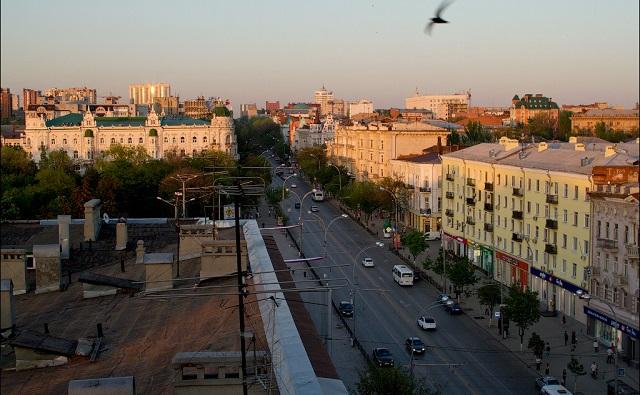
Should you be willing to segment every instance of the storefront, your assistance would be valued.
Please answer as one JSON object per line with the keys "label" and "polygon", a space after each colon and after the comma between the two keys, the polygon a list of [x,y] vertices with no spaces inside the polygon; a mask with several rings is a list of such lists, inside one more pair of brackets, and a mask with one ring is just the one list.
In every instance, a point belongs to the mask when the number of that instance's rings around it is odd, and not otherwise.
{"label": "storefront", "polygon": [[[545,272],[532,266],[529,271],[533,275],[531,287],[534,291],[538,292],[540,300],[544,302],[549,312],[554,312],[559,311],[568,316],[576,317],[576,301],[579,297],[575,294],[579,291],[586,294],[588,291],[580,287],[567,281]],[[579,321],[583,321],[582,317]]]}
{"label": "storefront", "polygon": [[498,273],[499,281],[509,286],[516,283],[520,284],[523,289],[529,285],[528,279],[529,267],[528,263],[507,254],[501,251],[496,251],[496,259],[498,267]]}
{"label": "storefront", "polygon": [[443,232],[444,237],[443,238],[445,244],[445,249],[451,251],[458,256],[465,256],[467,241],[464,237],[456,236]]}
{"label": "storefront", "polygon": [[614,342],[621,356],[637,366],[639,357],[639,344],[638,337],[640,331],[636,328],[621,321],[610,317],[609,315],[588,306],[584,306],[584,312],[587,317],[587,333],[592,336],[596,337],[600,342],[607,346]]}

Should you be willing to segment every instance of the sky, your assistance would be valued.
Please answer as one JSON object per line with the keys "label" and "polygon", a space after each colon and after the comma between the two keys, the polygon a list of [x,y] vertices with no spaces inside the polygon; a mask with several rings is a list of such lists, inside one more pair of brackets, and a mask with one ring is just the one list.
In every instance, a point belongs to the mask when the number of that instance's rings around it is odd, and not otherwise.
{"label": "sky", "polygon": [[23,88],[42,89],[53,87],[86,86],[98,89],[98,96],[117,94],[128,100],[128,84],[147,82],[170,82],[173,94],[185,100],[199,95],[228,97],[238,109],[240,103],[256,103],[263,108],[265,100],[312,101],[314,91],[324,86],[344,100],[371,99],[376,108],[403,107],[405,98],[414,94],[416,87],[421,94],[444,94],[471,90],[471,105],[508,106],[514,94],[542,93],[560,104],[582,104],[602,101],[631,108],[639,99],[639,0],[545,0],[533,1],[503,0],[455,0],[441,16],[451,23],[434,27],[431,37],[422,32],[440,1],[323,0],[217,1],[112,0],[108,2],[75,1],[1,0],[0,85],[20,94]]}

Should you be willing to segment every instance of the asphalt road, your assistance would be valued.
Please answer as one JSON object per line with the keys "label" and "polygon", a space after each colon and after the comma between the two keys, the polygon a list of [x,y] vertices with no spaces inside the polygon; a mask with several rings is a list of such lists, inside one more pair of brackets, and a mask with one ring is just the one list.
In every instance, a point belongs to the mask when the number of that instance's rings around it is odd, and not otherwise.
{"label": "asphalt road", "polygon": [[[512,393],[527,394],[534,393],[534,375],[523,363],[497,342],[478,325],[470,315],[449,316],[439,304],[432,307],[439,291],[422,281],[410,287],[401,287],[393,281],[391,273],[392,266],[404,263],[388,250],[388,243],[382,248],[376,246],[376,239],[351,219],[340,219],[333,222],[327,234],[327,259],[312,262],[316,266],[339,265],[347,264],[351,267],[317,269],[330,285],[348,284],[343,288],[333,291],[333,300],[337,303],[342,300],[350,300],[353,291],[355,295],[355,319],[348,319],[348,324],[356,326],[356,336],[365,349],[370,350],[376,347],[388,347],[392,352],[397,366],[410,367],[411,358],[404,346],[405,339],[410,336],[419,336],[427,346],[427,353],[414,358],[414,374],[425,379],[428,384],[438,386],[444,394],[503,394]],[[303,202],[302,209],[304,226],[303,239],[303,251],[307,257],[323,256],[324,224],[309,212],[311,205],[317,205],[320,211],[315,213],[326,225],[342,213],[328,202],[314,202],[309,195]],[[437,331],[423,332],[415,323],[419,315],[427,315],[436,319],[438,327]],[[296,222],[300,211],[293,206],[299,199],[293,194],[282,204],[292,224]],[[288,187],[294,182],[298,187],[290,189],[301,197],[311,189],[300,177],[293,177],[286,182]],[[364,268],[360,262],[364,256],[372,257],[376,265],[372,268]],[[282,185],[282,179],[274,176],[274,185]],[[362,249],[370,246],[364,253],[358,254]],[[332,353],[339,352],[330,346]]]}

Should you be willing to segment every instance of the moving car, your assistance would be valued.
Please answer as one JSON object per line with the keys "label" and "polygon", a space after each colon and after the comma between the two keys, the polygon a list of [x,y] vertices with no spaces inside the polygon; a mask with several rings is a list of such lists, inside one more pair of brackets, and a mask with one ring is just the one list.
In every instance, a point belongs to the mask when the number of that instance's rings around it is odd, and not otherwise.
{"label": "moving car", "polygon": [[375,265],[372,258],[370,257],[366,257],[362,259],[362,265],[365,267],[374,267]]}
{"label": "moving car", "polygon": [[426,330],[433,330],[437,329],[437,327],[436,323],[435,318],[422,316],[418,318],[417,323],[417,324],[421,329]]}
{"label": "moving car", "polygon": [[447,303],[445,306],[445,310],[451,315],[458,314],[462,314],[463,311],[460,305],[459,304],[454,302],[455,303]]}
{"label": "moving car", "polygon": [[346,317],[352,317],[354,312],[354,308],[352,303],[345,301],[341,301],[339,304],[338,311],[339,309],[340,314]]}
{"label": "moving car", "polygon": [[390,351],[386,348],[374,348],[372,354],[373,358],[373,362],[379,367],[389,366],[394,367],[394,362],[393,357]]}
{"label": "moving car", "polygon": [[405,345],[408,351],[413,353],[416,354],[421,354],[425,352],[426,351],[426,347],[425,345],[420,338],[416,337],[410,337],[405,340]]}
{"label": "moving car", "polygon": [[292,188],[296,188],[298,186],[294,183],[293,183],[289,186]]}
{"label": "moving car", "polygon": [[300,209],[301,206],[299,202],[296,202],[294,205],[294,206],[296,209]]}
{"label": "moving car", "polygon": [[319,211],[319,207],[314,205],[312,205],[310,209],[311,212],[317,212]]}
{"label": "moving car", "polygon": [[444,304],[451,298],[446,294],[442,293],[438,295],[436,299],[439,304]]}
{"label": "moving car", "polygon": [[565,387],[561,385],[546,385],[540,390],[540,394],[549,395],[572,395],[572,393]]}
{"label": "moving car", "polygon": [[536,389],[541,390],[544,386],[549,385],[560,385],[560,383],[555,377],[549,376],[543,376],[535,379]]}

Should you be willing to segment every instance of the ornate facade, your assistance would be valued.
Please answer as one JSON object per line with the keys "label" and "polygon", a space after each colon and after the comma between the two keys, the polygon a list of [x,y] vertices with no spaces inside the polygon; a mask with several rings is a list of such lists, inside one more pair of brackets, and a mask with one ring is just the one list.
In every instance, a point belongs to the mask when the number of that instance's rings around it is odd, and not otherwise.
{"label": "ornate facade", "polygon": [[159,117],[152,108],[147,117],[129,117],[125,118],[103,117],[96,117],[88,111],[83,114],[71,114],[48,121],[34,114],[29,114],[25,120],[25,129],[20,145],[38,162],[42,148],[48,151],[63,149],[72,158],[91,161],[114,144],[133,147],[142,146],[152,158],[161,159],[171,152],[184,155],[192,155],[207,149],[212,149],[224,152],[237,158],[237,146],[232,117],[213,117],[211,121],[205,121],[182,117]]}

